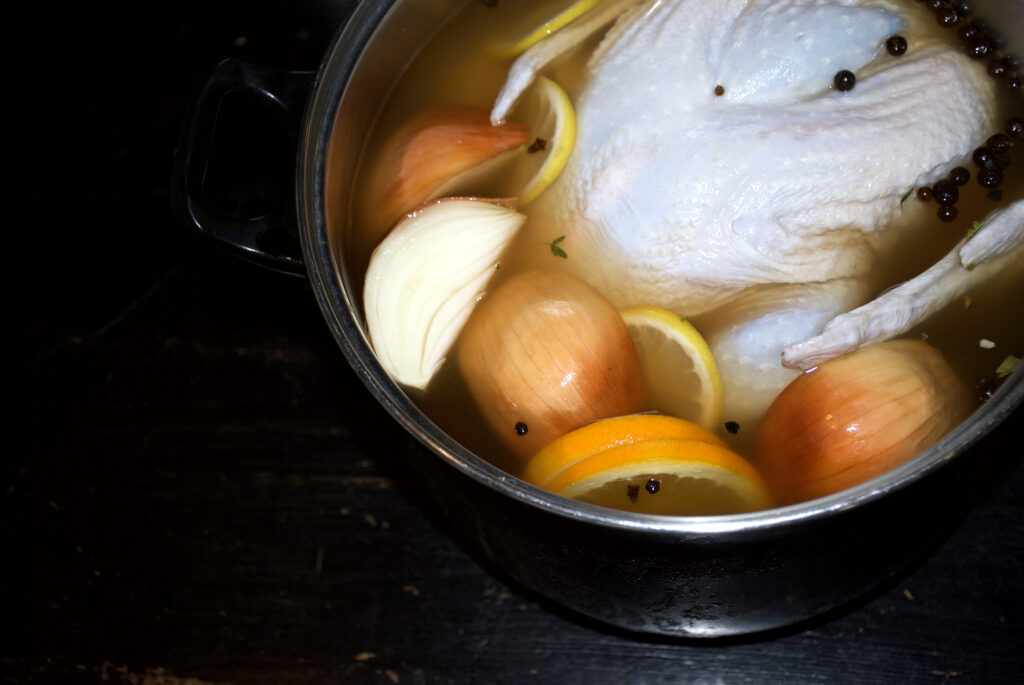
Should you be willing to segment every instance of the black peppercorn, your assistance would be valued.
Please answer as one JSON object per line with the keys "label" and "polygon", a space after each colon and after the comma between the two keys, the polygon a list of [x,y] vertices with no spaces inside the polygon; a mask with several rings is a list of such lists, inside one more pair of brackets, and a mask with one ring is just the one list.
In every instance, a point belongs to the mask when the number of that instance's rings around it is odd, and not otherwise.
{"label": "black peppercorn", "polygon": [[953,28],[962,21],[960,15],[951,7],[945,7],[937,11],[936,18],[939,25],[944,28]]}
{"label": "black peppercorn", "polygon": [[1009,120],[1004,130],[1007,135],[1012,138],[1020,138],[1024,137],[1024,118],[1014,117]]}
{"label": "black peppercorn", "polygon": [[958,35],[962,41],[968,42],[979,36],[979,33],[976,26],[972,24],[967,24],[958,29]]}
{"label": "black peppercorn", "polygon": [[856,77],[854,73],[848,70],[841,70],[834,76],[834,85],[836,89],[841,92],[847,92],[853,89],[856,83]]}
{"label": "black peppercorn", "polygon": [[994,394],[998,387],[998,385],[994,380],[989,377],[984,377],[979,380],[975,387],[975,393],[977,398],[982,401],[988,401]]}
{"label": "black peppercorn", "polygon": [[940,221],[948,223],[954,221],[958,215],[958,211],[955,205],[945,205],[939,207],[938,210],[937,215]]}
{"label": "black peppercorn", "polygon": [[727,432],[734,435],[738,433],[740,428],[739,422],[731,421],[727,421],[724,426]]}
{"label": "black peppercorn", "polygon": [[957,202],[959,193],[957,186],[952,180],[944,179],[935,183],[933,187],[933,195],[936,201],[940,206],[944,207],[953,205]]}
{"label": "black peppercorn", "polygon": [[969,181],[971,176],[970,171],[963,167],[956,167],[949,173],[949,179],[959,186],[965,186]]}
{"label": "black peppercorn", "polygon": [[528,427],[526,423],[520,421],[515,424],[515,431],[517,435],[522,436],[528,434]]}
{"label": "black peppercorn", "polygon": [[961,15],[959,16],[965,17],[971,14],[973,10],[971,3],[967,2],[953,2],[952,5],[955,10]]}
{"label": "black peppercorn", "polygon": [[919,200],[923,202],[927,202],[931,200],[933,195],[932,189],[929,187],[922,187],[917,190],[917,196]]}
{"label": "black peppercorn", "polygon": [[651,478],[645,483],[645,488],[650,494],[654,494],[658,492],[660,488],[661,482],[655,478]]}
{"label": "black peppercorn", "polygon": [[925,3],[928,8],[934,11],[938,12],[946,6],[945,0],[926,0]]}
{"label": "black peppercorn", "polygon": [[896,35],[887,39],[886,44],[886,49],[889,54],[893,56],[901,56],[906,52],[908,45],[906,39],[902,36]]}
{"label": "black peppercorn", "polygon": [[994,161],[994,165],[1001,170],[1004,170],[1011,166],[1011,158],[1006,155],[996,155]]}
{"label": "black peppercorn", "polygon": [[720,96],[724,95],[725,91],[724,87],[720,85],[716,85],[715,90],[714,88],[714,93],[716,96]]}
{"label": "black peppercorn", "polygon": [[977,175],[977,181],[982,187],[990,189],[997,188],[1002,185],[1003,179],[1003,173],[997,166],[989,166],[980,170]]}
{"label": "black peppercorn", "polygon": [[970,40],[967,45],[966,52],[968,56],[976,59],[980,59],[988,56],[991,52],[991,45],[982,37],[978,36]]}
{"label": "black peppercorn", "polygon": [[986,146],[981,146],[974,150],[972,155],[972,159],[975,165],[981,168],[991,165],[994,161],[994,154],[992,150]]}
{"label": "black peppercorn", "polygon": [[987,69],[989,75],[993,78],[997,79],[1003,77],[1006,73],[1008,71],[1006,65],[1000,60],[994,60],[989,63]]}
{"label": "black peppercorn", "polygon": [[1013,145],[1013,141],[1006,135],[1002,133],[997,133],[989,138],[984,145],[989,148],[997,155],[1006,154]]}
{"label": "black peppercorn", "polygon": [[1015,90],[1019,90],[1021,87],[1021,78],[1018,76],[1013,76],[1006,81],[1006,85],[1008,89]]}

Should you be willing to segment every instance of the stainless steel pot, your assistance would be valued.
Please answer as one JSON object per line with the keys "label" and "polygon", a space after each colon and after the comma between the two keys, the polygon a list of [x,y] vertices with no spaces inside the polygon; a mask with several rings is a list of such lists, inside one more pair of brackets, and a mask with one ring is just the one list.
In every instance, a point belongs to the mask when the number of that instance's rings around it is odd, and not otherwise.
{"label": "stainless steel pot", "polygon": [[[179,163],[180,191],[189,219],[201,229],[227,239],[243,254],[278,269],[307,273],[327,323],[353,368],[377,400],[435,457],[424,464],[426,486],[432,490],[461,542],[518,581],[571,610],[624,629],[690,637],[712,637],[752,633],[792,624],[843,606],[888,579],[938,540],[956,521],[965,502],[962,480],[977,452],[958,458],[1012,412],[1024,396],[1024,369],[1017,371],[985,406],[940,443],[894,471],[836,495],[788,507],[742,515],[699,518],[672,518],[629,514],[566,501],[509,476],[461,446],[432,423],[382,370],[370,347],[345,260],[348,203],[365,134],[405,63],[460,3],[456,0],[362,2],[334,41],[312,85],[298,139],[296,198],[301,258],[276,237],[279,228],[262,220],[228,225],[198,208],[192,192],[201,167],[194,142],[205,126],[193,121]],[[214,92],[250,87],[282,110],[296,108],[301,81],[234,65],[224,66]],[[976,1],[974,13],[1001,27],[1024,27],[1024,2],[1017,0]],[[1024,30],[1003,30],[1009,52],[1024,53]]]}

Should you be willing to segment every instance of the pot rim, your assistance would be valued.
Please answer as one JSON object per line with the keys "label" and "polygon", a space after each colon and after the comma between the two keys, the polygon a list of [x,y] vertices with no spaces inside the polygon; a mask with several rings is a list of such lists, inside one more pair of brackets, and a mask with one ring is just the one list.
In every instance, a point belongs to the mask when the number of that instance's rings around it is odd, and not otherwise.
{"label": "pot rim", "polygon": [[861,484],[832,495],[790,505],[741,514],[706,516],[668,516],[631,513],[568,500],[529,484],[505,472],[463,447],[428,419],[379,365],[355,313],[359,309],[344,284],[348,281],[345,266],[335,261],[328,235],[325,199],[328,158],[335,129],[335,114],[362,53],[378,25],[397,0],[360,3],[334,39],[316,75],[304,115],[299,140],[295,191],[301,243],[310,282],[323,316],[350,365],[375,398],[397,422],[431,452],[477,482],[505,496],[560,517],[611,528],[701,536],[762,530],[829,518],[862,507],[921,480],[967,451],[1013,412],[1024,401],[1024,367],[1018,369],[987,402],[938,443],[902,465]]}

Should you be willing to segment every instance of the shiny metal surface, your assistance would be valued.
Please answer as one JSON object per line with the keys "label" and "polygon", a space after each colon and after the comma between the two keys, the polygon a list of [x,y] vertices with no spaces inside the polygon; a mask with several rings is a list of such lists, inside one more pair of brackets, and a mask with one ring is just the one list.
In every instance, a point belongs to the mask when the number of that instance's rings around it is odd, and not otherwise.
{"label": "shiny metal surface", "polygon": [[[344,261],[347,203],[363,138],[402,67],[459,2],[363,2],[335,41],[319,74],[307,110],[300,147],[297,192],[303,250],[311,282],[328,325],[354,369],[380,403],[437,458],[424,460],[425,482],[456,523],[461,541],[497,568],[569,609],[626,629],[690,637],[712,637],[751,633],[798,622],[842,606],[890,577],[948,531],[959,517],[957,484],[971,460],[957,458],[1011,412],[1024,396],[1024,369],[1017,371],[985,406],[941,442],[898,469],[837,495],[782,508],[736,516],[677,518],[634,515],[566,501],[513,478],[463,448],[429,421],[377,364],[369,346]],[[1024,1],[975,2],[976,15],[1000,17],[998,25],[1024,27]],[[1008,50],[1024,49],[1024,31],[1007,31]]]}

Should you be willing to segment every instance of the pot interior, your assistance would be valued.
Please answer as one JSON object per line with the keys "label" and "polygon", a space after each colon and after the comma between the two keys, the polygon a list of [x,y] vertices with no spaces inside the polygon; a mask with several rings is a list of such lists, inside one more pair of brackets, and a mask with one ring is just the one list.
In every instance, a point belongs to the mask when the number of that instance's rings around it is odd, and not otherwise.
{"label": "pot interior", "polygon": [[[372,393],[400,424],[440,458],[487,487],[560,516],[586,520],[604,526],[684,531],[699,533],[762,528],[850,509],[918,480],[970,446],[1013,411],[1024,395],[1024,370],[1018,370],[985,405],[935,446],[898,468],[861,485],[824,498],[777,509],[725,517],[671,519],[617,512],[566,501],[514,479],[460,445],[430,420],[378,364],[369,343],[360,303],[361,288],[346,258],[351,242],[349,217],[357,170],[369,131],[401,74],[429,38],[465,3],[454,0],[439,0],[430,3],[400,2],[361,3],[347,27],[338,36],[321,71],[307,115],[304,144],[300,153],[299,200],[310,276],[326,319],[350,362]],[[998,26],[1024,26],[1024,3],[1016,0],[979,1],[974,3],[976,17],[999,17]],[[1004,53],[1024,54],[1024,31],[1005,31]]]}

